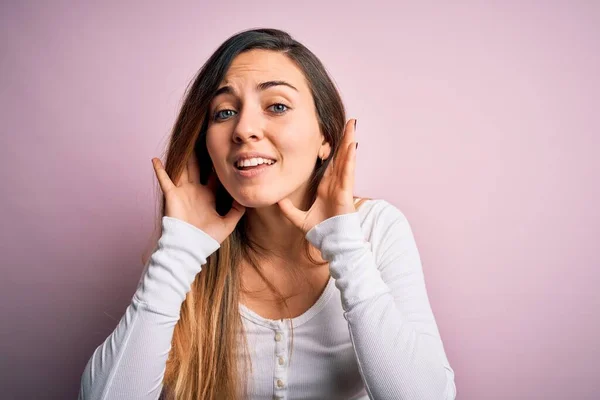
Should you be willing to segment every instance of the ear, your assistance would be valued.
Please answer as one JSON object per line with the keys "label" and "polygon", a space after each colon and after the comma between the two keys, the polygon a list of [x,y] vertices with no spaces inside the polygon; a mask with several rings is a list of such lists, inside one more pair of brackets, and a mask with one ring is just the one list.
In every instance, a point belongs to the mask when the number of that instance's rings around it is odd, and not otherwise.
{"label": "ear", "polygon": [[319,158],[323,159],[321,160],[325,160],[330,157],[331,151],[331,145],[325,140],[324,140],[319,151]]}

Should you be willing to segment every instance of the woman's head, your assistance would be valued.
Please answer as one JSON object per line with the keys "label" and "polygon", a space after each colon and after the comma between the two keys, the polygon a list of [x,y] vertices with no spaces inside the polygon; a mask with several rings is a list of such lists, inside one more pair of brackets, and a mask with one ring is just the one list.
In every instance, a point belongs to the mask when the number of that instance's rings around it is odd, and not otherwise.
{"label": "woman's head", "polygon": [[[221,183],[217,188],[217,211],[227,213],[232,197],[247,207],[266,207],[290,196],[298,207],[314,201],[317,187],[329,163],[336,155],[345,126],[345,112],[340,96],[322,64],[309,50],[282,31],[273,29],[256,29],[239,33],[226,40],[207,61],[189,87],[173,130],[165,162],[166,173],[177,181],[190,156],[195,152],[200,168],[200,181],[205,184],[214,169]],[[244,217],[235,230],[208,259],[193,283],[181,308],[181,316],[174,330],[171,350],[165,371],[164,386],[169,398],[238,400],[245,388],[247,368],[240,367],[238,354],[247,354],[239,307],[241,284],[240,262],[246,259],[275,294],[279,291],[265,277],[254,255],[261,247],[246,235]],[[257,152],[276,161],[259,175],[250,178],[241,176],[234,162],[246,152]],[[307,257],[311,259],[309,244],[304,241]],[[162,196],[161,219],[165,211],[165,200]],[[239,348],[240,332],[243,349]]]}
{"label": "woman's head", "polygon": [[[337,150],[345,124],[344,107],[338,92],[322,64],[312,52],[282,31],[271,29],[259,29],[242,32],[225,41],[203,67],[193,85],[187,100],[193,102],[187,110],[198,119],[203,119],[196,146],[201,168],[206,175],[213,168],[226,192],[246,207],[262,207],[271,205],[290,195],[297,205],[311,200],[328,163]],[[260,153],[275,163],[255,170],[241,171],[236,163],[241,159],[254,158],[251,153]]]}
{"label": "woman's head", "polygon": [[[210,106],[206,142],[208,152],[220,181],[231,196],[244,206],[251,207],[269,206],[290,195],[297,200],[303,200],[318,159],[327,159],[331,152],[331,139],[323,135],[312,94],[304,74],[294,61],[282,52],[255,49],[239,54],[233,61]],[[240,161],[246,160],[245,164],[267,163],[252,167],[240,166]]]}

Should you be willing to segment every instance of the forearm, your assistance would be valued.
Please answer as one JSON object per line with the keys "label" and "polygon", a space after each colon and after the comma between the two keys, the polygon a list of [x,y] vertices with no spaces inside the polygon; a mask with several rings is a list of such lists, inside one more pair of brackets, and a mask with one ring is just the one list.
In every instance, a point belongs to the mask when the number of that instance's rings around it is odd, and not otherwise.
{"label": "forearm", "polygon": [[455,399],[453,373],[448,364],[438,334],[425,331],[417,324],[410,321],[398,311],[391,293],[385,293],[352,305],[344,314],[348,322],[351,338],[361,372],[371,398],[376,399],[390,398],[413,399]]}
{"label": "forearm", "polygon": [[179,319],[181,305],[195,277],[208,257],[219,247],[218,243],[198,229],[182,221],[163,216],[163,233],[136,290],[131,303],[114,331],[94,352],[86,367],[82,377],[79,399],[157,399],[160,395],[166,362],[169,354],[174,327]]}
{"label": "forearm", "polygon": [[[325,221],[308,234],[309,240],[320,249],[325,259],[329,261],[330,271],[341,293],[342,303],[360,370],[371,398],[432,399],[454,399],[453,372],[447,361],[437,327],[427,299],[422,275],[415,265],[394,265],[395,276],[389,273],[393,268],[388,268],[388,278],[395,281],[395,293],[383,279],[369,244],[363,237],[358,213],[338,216]],[[389,250],[382,258],[388,258],[386,262],[399,264],[400,257]],[[393,235],[392,228],[385,230],[385,235]]]}

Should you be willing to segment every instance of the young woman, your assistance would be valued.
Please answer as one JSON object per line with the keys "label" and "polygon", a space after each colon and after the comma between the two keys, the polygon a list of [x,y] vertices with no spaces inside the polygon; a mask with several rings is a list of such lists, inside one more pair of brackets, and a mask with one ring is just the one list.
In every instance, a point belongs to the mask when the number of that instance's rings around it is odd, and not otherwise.
{"label": "young woman", "polygon": [[79,399],[296,399],[455,399],[454,372],[448,362],[427,295],[418,251],[407,218],[395,207],[384,200],[360,199],[353,196],[356,120],[346,121],[343,103],[326,70],[313,53],[281,30],[258,29],[241,32],[222,44],[201,69],[188,91],[172,133],[165,166],[156,158],[151,161],[163,194],[160,240],[149,258],[134,297],[113,333],[95,351],[83,373]]}

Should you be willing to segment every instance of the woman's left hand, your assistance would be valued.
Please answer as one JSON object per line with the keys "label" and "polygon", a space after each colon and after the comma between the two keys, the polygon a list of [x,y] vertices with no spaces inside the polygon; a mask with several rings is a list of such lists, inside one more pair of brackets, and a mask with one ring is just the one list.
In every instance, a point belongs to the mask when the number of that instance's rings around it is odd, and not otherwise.
{"label": "woman's left hand", "polygon": [[337,155],[329,164],[317,189],[317,195],[315,201],[308,211],[303,211],[294,206],[291,200],[287,198],[282,200],[278,204],[282,212],[291,222],[305,233],[324,220],[339,215],[355,212],[353,191],[354,187],[354,176],[357,144],[354,140],[355,136],[356,120],[349,120],[346,125],[343,138]]}

